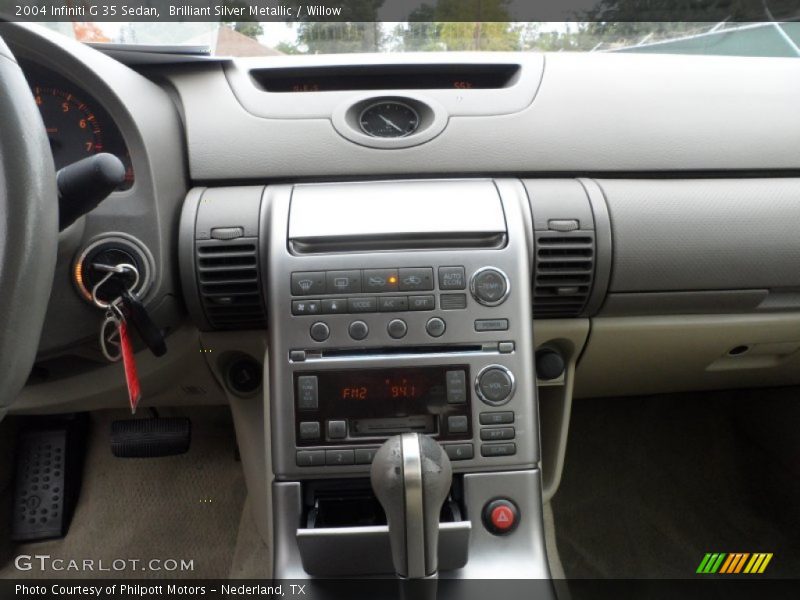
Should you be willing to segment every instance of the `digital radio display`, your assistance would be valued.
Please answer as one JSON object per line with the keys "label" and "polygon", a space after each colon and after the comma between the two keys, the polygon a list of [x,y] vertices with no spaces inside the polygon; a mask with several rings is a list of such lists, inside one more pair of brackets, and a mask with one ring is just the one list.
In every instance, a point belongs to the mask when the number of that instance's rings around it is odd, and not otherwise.
{"label": "digital radio display", "polygon": [[327,377],[329,384],[333,384],[329,390],[334,390],[338,400],[349,401],[415,400],[422,398],[436,399],[444,394],[444,382],[438,380],[437,373],[422,373],[418,370],[405,372],[388,374],[378,373],[373,374],[357,373],[347,373],[342,376]]}

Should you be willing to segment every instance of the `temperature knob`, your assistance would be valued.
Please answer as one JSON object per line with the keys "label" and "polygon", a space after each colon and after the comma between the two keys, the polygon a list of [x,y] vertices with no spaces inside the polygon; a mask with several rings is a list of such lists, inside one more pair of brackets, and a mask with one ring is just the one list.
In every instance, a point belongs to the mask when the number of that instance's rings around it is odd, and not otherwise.
{"label": "temperature knob", "polygon": [[484,267],[475,272],[472,277],[470,283],[470,289],[471,293],[477,302],[486,306],[496,306],[504,302],[508,295],[510,290],[510,284],[508,278],[504,272],[499,269],[492,267]]}

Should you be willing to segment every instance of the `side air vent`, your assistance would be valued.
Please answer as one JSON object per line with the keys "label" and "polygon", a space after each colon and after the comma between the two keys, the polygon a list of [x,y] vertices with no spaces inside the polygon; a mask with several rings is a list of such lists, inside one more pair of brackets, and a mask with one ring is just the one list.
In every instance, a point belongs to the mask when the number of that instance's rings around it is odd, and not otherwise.
{"label": "side air vent", "polygon": [[208,324],[217,329],[257,329],[266,327],[266,315],[263,307],[258,264],[258,242],[256,238],[238,238],[230,240],[197,240],[196,245],[196,268],[198,287],[202,305]]}
{"label": "side air vent", "polygon": [[537,231],[535,242],[534,317],[571,317],[580,315],[584,309],[591,293],[595,267],[595,237],[592,231],[583,230],[567,232]]}

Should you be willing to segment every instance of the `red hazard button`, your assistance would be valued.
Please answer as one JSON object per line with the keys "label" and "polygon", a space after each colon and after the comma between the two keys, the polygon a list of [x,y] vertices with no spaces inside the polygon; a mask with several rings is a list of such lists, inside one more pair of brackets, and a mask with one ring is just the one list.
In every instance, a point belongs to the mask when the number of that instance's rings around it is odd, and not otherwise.
{"label": "red hazard button", "polygon": [[499,499],[489,502],[485,507],[483,513],[484,524],[489,531],[496,535],[504,535],[509,533],[517,527],[520,517],[519,512],[516,506],[511,500],[505,499]]}
{"label": "red hazard button", "polygon": [[507,506],[498,506],[491,511],[491,522],[496,529],[505,530],[509,529],[514,526],[515,518],[512,509]]}

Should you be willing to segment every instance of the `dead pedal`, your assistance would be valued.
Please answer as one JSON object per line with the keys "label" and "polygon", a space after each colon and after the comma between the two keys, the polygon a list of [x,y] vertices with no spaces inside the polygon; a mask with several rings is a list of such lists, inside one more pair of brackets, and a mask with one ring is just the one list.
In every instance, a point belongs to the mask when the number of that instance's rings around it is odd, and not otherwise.
{"label": "dead pedal", "polygon": [[11,539],[17,542],[41,540],[66,536],[79,492],[85,434],[84,422],[79,419],[66,419],[47,428],[23,430],[20,434],[17,446],[16,477],[11,529]]}
{"label": "dead pedal", "polygon": [[186,453],[190,447],[191,437],[191,421],[187,418],[173,417],[169,418],[133,419],[114,421],[111,428],[111,447],[113,455],[120,458],[152,458],[170,456]]}

